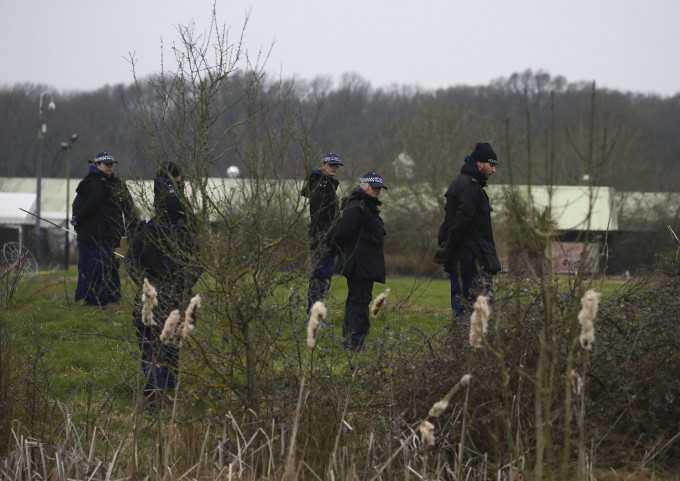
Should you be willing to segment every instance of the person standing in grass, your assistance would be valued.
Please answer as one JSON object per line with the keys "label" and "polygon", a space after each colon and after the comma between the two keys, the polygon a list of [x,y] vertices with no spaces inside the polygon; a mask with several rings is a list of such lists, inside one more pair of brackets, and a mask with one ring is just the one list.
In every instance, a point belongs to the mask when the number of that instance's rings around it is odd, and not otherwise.
{"label": "person standing in grass", "polygon": [[381,175],[375,172],[367,172],[360,180],[360,185],[352,192],[341,217],[337,224],[333,239],[334,244],[341,253],[343,262],[342,267],[342,274],[347,278],[348,294],[346,301],[343,325],[343,344],[347,350],[361,350],[370,328],[369,310],[374,282],[384,283],[386,270],[383,250],[385,231],[379,208],[381,204],[379,197],[382,190],[387,188]]}
{"label": "person standing in grass", "polygon": [[75,300],[84,300],[85,305],[98,306],[102,307],[120,300],[120,280],[117,261],[114,257],[114,249],[120,246],[121,237],[134,230],[138,224],[131,197],[124,181],[114,175],[114,164],[118,163],[110,152],[99,152],[94,159],[88,173],[79,184],[76,190],[77,194],[72,206],[73,216],[71,222],[76,230],[79,256],[78,267],[78,281],[75,296]]}
{"label": "person standing in grass", "polygon": [[334,178],[342,164],[340,156],[334,153],[323,154],[319,168],[311,172],[307,183],[300,194],[309,198],[310,223],[309,230],[312,271],[309,281],[307,300],[307,313],[309,314],[311,308],[314,303],[325,298],[330,287],[335,259],[329,244],[333,229],[339,213],[339,206],[336,192],[339,182]]}
{"label": "person standing in grass", "polygon": [[492,294],[492,276],[499,272],[501,267],[497,254],[492,230],[491,217],[492,208],[485,188],[491,175],[496,172],[497,156],[489,143],[478,141],[472,154],[465,157],[459,176],[452,182],[446,192],[445,219],[438,232],[438,241],[439,249],[433,261],[443,265],[450,278],[451,288],[451,304],[454,318],[470,312],[477,296],[481,294]]}
{"label": "person standing in grass", "polygon": [[[172,311],[186,305],[191,297],[191,291],[202,273],[197,259],[198,249],[195,221],[184,200],[181,187],[182,179],[180,168],[174,162],[166,162],[160,168],[154,182],[154,206],[155,214],[133,238],[126,256],[131,278],[138,287],[133,312],[133,323],[138,338],[145,381],[144,395],[153,406],[158,394],[175,389],[179,362],[179,348],[172,343],[163,343],[160,338],[166,320]],[[154,325],[146,325],[142,315],[141,291],[145,277],[156,290],[158,304],[154,311]]]}

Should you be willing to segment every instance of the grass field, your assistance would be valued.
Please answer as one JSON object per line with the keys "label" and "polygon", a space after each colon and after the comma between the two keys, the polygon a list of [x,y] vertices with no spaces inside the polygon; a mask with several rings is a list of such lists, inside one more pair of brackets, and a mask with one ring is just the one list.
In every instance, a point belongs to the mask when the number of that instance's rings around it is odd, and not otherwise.
{"label": "grass field", "polygon": [[[130,384],[120,379],[122,366],[129,377],[136,372],[138,351],[131,315],[133,294],[130,283],[124,281],[124,296],[120,303],[104,309],[89,307],[73,301],[77,272],[73,267],[69,272],[43,273],[19,286],[13,305],[0,314],[1,322],[10,328],[24,348],[37,354],[36,360],[50,378],[50,386],[56,399],[63,401],[74,400],[84,401],[119,384]],[[400,310],[400,316],[393,316],[392,329],[399,329],[406,325],[416,326],[423,329],[438,329],[442,322],[446,322],[449,314],[448,280],[418,281],[411,279],[390,279],[386,285],[375,284],[374,295],[379,294],[387,285],[391,289],[387,305],[390,310]],[[344,277],[335,276],[328,299],[328,324],[332,325],[326,337],[340,338],[347,286]],[[374,318],[372,329],[379,331],[382,327],[383,317]],[[92,391],[94,375],[98,390]],[[304,306],[300,304],[300,316],[304,316]]]}
{"label": "grass field", "polygon": [[[58,451],[88,452],[87,446],[73,446],[68,433],[78,432],[82,443],[106,433],[89,455],[106,461],[119,477],[136,476],[141,464],[128,464],[138,456],[158,474],[170,463],[188,473],[196,466],[214,466],[202,454],[201,440],[216,457],[227,431],[235,445],[224,446],[232,460],[251,457],[247,479],[279,479],[290,446],[312,473],[326,473],[328,456],[335,460],[341,446],[345,474],[337,473],[336,479],[357,479],[393,464],[402,471],[393,479],[407,479],[414,462],[428,479],[452,479],[433,474],[459,465],[463,438],[472,445],[465,448],[469,473],[484,473],[487,451],[498,456],[495,476],[508,476],[507,469],[518,469],[512,460],[530,456],[535,444],[534,385],[542,355],[552,364],[542,381],[546,393],[545,409],[554,412],[554,443],[546,448],[557,456],[546,463],[573,471],[572,452],[561,461],[562,440],[577,435],[576,428],[559,426],[570,408],[563,404],[566,364],[589,373],[589,420],[588,433],[601,442],[598,455],[631,473],[644,465],[647,454],[668,450],[673,433],[661,433],[671,422],[666,403],[676,384],[669,370],[658,370],[659,362],[675,366],[674,332],[641,335],[649,324],[658,329],[673,309],[653,310],[658,292],[675,303],[674,278],[659,274],[629,283],[616,278],[586,282],[584,287],[601,291],[606,309],[598,320],[595,350],[586,356],[572,336],[580,301],[572,292],[574,277],[556,276],[556,306],[548,327],[554,338],[538,342],[545,319],[540,283],[497,277],[493,321],[484,350],[469,348],[469,325],[453,325],[448,279],[388,278],[386,285],[375,284],[374,297],[390,287],[386,304],[372,323],[366,351],[358,354],[344,352],[341,345],[346,285],[344,277],[334,276],[327,302],[328,316],[313,351],[306,346],[306,279],[293,286],[282,285],[248,320],[254,332],[247,332],[231,314],[204,282],[194,289],[206,298],[206,311],[199,313],[196,331],[182,352],[183,389],[171,411],[145,411],[138,395],[140,385],[139,352],[131,318],[134,293],[126,280],[121,304],[102,309],[74,303],[76,269],[43,273],[20,284],[12,304],[0,312],[0,415],[8,400],[16,400],[11,415],[24,434],[47,440]],[[474,389],[453,399],[449,417],[435,422],[437,440],[430,464],[416,430],[429,408],[467,372],[476,380]],[[661,419],[652,438],[644,438],[651,425],[641,414],[652,411]],[[28,452],[25,445],[17,445],[0,417],[0,431],[19,452]],[[251,367],[259,384],[259,393],[248,393]],[[276,466],[279,474],[262,477],[262,465]],[[512,444],[522,443],[526,454],[516,457]],[[70,466],[87,466],[81,456],[75,456]],[[257,413],[250,407],[252,395],[261,402]],[[166,472],[147,479],[176,479]],[[397,445],[404,449],[403,458],[393,457]],[[577,404],[572,408],[583,414],[586,404]],[[117,449],[122,453],[118,462],[110,454]],[[627,399],[624,393],[635,390],[637,396]],[[247,353],[248,344],[254,344],[255,352]],[[627,440],[632,429],[639,433]]]}
{"label": "grass field", "polygon": [[[98,394],[88,391],[94,373],[97,377],[97,385],[110,388],[121,382],[119,369],[108,371],[109,366],[125,366],[130,370],[126,373],[133,377],[136,367],[138,351],[131,316],[133,294],[130,283],[124,281],[124,297],[120,304],[103,309],[88,307],[73,301],[77,272],[73,266],[69,272],[42,273],[19,286],[13,305],[0,314],[1,322],[11,326],[11,331],[17,335],[24,347],[40,353],[38,358],[50,376],[50,386],[58,400],[81,399]],[[428,332],[434,332],[451,322],[449,281],[445,279],[389,278],[385,284],[374,284],[374,298],[388,286],[390,291],[386,305],[388,312],[399,315],[379,316],[372,320],[372,332],[379,332],[389,317],[390,328],[397,331],[413,326]],[[326,337],[340,339],[347,285],[344,276],[334,276],[328,299],[328,323],[333,327]],[[623,281],[611,278],[604,285],[604,296],[611,294]],[[570,280],[564,275],[558,284],[566,289]],[[304,316],[304,306],[300,304],[300,316]]]}

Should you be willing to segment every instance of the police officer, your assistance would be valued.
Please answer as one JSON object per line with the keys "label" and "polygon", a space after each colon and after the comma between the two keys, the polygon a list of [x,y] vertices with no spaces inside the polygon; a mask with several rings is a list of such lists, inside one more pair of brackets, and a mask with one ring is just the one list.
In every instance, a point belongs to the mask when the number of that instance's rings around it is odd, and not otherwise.
{"label": "police officer", "polygon": [[124,181],[114,175],[114,164],[118,163],[110,152],[99,152],[93,160],[88,173],[79,184],[76,190],[77,194],[72,206],[73,212],[72,222],[76,230],[79,254],[78,277],[75,300],[83,299],[85,305],[103,306],[120,300],[120,280],[117,262],[114,258],[114,249],[120,246],[120,239],[129,231],[133,231],[138,223],[131,197]]}
{"label": "police officer", "polygon": [[443,264],[450,277],[451,289],[451,304],[454,318],[470,312],[477,296],[481,294],[492,294],[492,278],[501,268],[497,254],[492,230],[491,217],[492,209],[485,188],[490,177],[495,173],[498,160],[495,152],[489,143],[479,141],[470,155],[466,156],[459,175],[450,185],[446,193],[445,219],[439,230],[438,237],[439,250],[433,261]]}
{"label": "police officer", "polygon": [[[142,358],[142,366],[146,381],[144,392],[152,406],[156,403],[156,394],[175,389],[179,362],[179,349],[172,344],[165,344],[160,340],[163,324],[172,311],[186,306],[191,296],[191,291],[202,272],[197,258],[198,250],[196,229],[192,214],[178,192],[182,179],[179,167],[171,162],[161,165],[154,183],[154,205],[155,215],[137,232],[132,240],[126,256],[131,277],[138,287],[133,312],[133,323],[137,335]],[[157,326],[147,326],[142,321],[141,288],[145,277],[156,290],[158,305],[153,311]]]}
{"label": "police officer", "polygon": [[307,183],[300,194],[309,198],[310,223],[309,230],[312,270],[308,287],[308,302],[307,309],[308,313],[315,302],[325,298],[330,287],[335,259],[329,245],[333,229],[339,213],[339,206],[336,192],[339,182],[334,178],[342,164],[340,156],[334,153],[323,154],[319,167],[311,172]]}
{"label": "police officer", "polygon": [[379,199],[382,189],[387,189],[380,174],[373,172],[368,172],[361,177],[359,186],[352,192],[337,226],[334,236],[334,243],[342,254],[342,273],[347,279],[348,290],[343,325],[343,345],[350,350],[360,350],[370,329],[369,313],[369,305],[372,299],[373,282],[385,283],[385,263],[383,249],[385,232],[379,209],[381,203]]}

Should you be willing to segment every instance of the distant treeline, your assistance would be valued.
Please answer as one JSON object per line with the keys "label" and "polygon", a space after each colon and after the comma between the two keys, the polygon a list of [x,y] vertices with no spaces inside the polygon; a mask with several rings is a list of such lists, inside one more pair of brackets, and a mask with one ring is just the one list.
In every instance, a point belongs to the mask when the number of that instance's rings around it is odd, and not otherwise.
{"label": "distant treeline", "polygon": [[[675,191],[680,170],[680,93],[670,98],[602,89],[590,83],[570,83],[563,77],[529,70],[496,80],[485,86],[458,86],[430,91],[411,87],[375,88],[359,76],[347,75],[336,85],[326,78],[285,82],[285,107],[292,107],[310,128],[303,134],[321,150],[339,152],[354,170],[380,169],[385,177],[420,175],[427,166],[450,166],[451,179],[477,139],[491,141],[501,160],[495,182],[574,184],[583,183],[584,175],[596,173],[600,184],[613,186],[619,190]],[[0,176],[35,176],[39,123],[39,97],[43,91],[50,91],[57,109],[42,112],[48,128],[44,138],[43,176],[65,177],[66,152],[61,145],[75,133],[79,136],[71,151],[71,176],[80,177],[86,170],[86,161],[102,150],[112,151],[128,177],[149,177],[154,167],[141,156],[134,128],[140,96],[146,99],[154,98],[153,88],[143,80],[137,85],[114,85],[87,92],[60,92],[43,85],[28,84],[0,87]],[[238,77],[224,87],[222,103],[236,105],[244,99]],[[220,118],[226,130],[250,110],[244,106],[231,109]],[[265,98],[268,89],[281,89],[281,81],[264,79],[260,85]],[[216,175],[223,174],[229,165],[239,163],[238,157],[229,158],[228,149]],[[414,161],[416,166],[406,173],[398,171]],[[310,159],[300,159],[300,167],[310,168]],[[297,168],[283,175],[298,175]]]}

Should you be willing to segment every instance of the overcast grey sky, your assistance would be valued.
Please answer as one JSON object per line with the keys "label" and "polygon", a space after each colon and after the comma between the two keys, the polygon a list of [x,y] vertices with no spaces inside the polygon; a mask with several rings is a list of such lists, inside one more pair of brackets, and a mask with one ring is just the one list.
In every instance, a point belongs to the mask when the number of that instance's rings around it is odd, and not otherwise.
{"label": "overcast grey sky", "polygon": [[[487,85],[491,80],[530,68],[565,76],[569,82],[595,80],[600,87],[668,96],[680,92],[680,27],[680,0],[332,0],[216,0],[217,19],[231,28],[235,39],[242,27],[248,9],[252,13],[245,34],[246,47],[253,53],[274,43],[268,66],[272,73],[309,80],[321,74],[337,81],[343,73],[357,73],[374,86],[415,85],[428,89],[456,85]],[[128,56],[135,51],[138,74],[143,76],[160,70],[161,37],[167,47],[178,38],[176,26],[195,22],[197,32],[203,32],[209,25],[214,0],[0,0],[0,45],[1,53],[0,86],[24,82],[44,84],[60,90],[93,90],[108,84],[133,82]]]}

